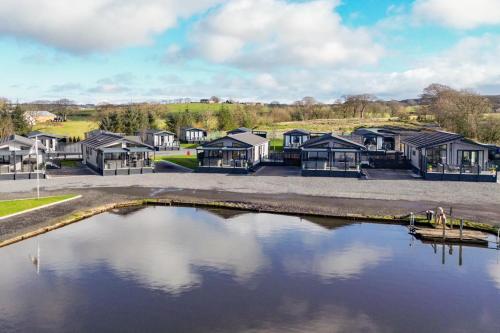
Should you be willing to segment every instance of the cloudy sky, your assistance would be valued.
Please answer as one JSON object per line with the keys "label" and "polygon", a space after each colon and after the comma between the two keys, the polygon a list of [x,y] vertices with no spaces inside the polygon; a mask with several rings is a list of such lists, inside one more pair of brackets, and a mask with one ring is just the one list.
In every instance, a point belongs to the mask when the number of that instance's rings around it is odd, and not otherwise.
{"label": "cloudy sky", "polygon": [[413,98],[428,84],[438,82],[490,94],[500,94],[500,0],[209,0],[1,0],[0,5],[0,95],[13,100],[55,99],[65,97],[81,102],[159,100],[183,97],[200,98],[215,95],[233,99],[290,102],[309,95],[325,102],[332,101],[345,94],[371,93],[383,98]]}

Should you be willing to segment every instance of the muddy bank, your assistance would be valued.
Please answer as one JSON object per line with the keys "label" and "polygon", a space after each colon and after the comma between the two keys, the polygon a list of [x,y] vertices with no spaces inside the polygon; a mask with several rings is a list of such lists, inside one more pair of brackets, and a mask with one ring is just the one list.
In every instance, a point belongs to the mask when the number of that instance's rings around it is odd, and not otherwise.
{"label": "muddy bank", "polygon": [[[69,223],[74,220],[79,220],[122,204],[141,204],[148,199],[152,202],[161,202],[168,204],[193,205],[211,207],[228,207],[256,211],[292,214],[338,217],[362,220],[388,220],[404,216],[411,212],[420,212],[440,205],[446,208],[451,207],[444,202],[440,203],[426,201],[384,200],[368,199],[338,198],[289,194],[250,194],[203,190],[185,190],[158,188],[133,187],[125,188],[107,188],[73,189],[66,189],[62,191],[46,191],[43,195],[70,194],[81,194],[82,198],[77,200],[5,220],[0,223],[0,242],[34,232],[49,231],[53,228]],[[495,225],[499,224],[500,206],[474,204],[453,206],[454,218],[462,218],[473,221]],[[16,194],[9,194],[6,199],[10,198],[29,197],[29,192],[22,195]]]}

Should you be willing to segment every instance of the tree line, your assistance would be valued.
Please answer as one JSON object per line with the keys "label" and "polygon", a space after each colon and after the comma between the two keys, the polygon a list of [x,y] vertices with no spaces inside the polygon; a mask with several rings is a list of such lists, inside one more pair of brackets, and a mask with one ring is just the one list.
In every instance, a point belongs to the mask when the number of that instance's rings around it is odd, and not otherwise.
{"label": "tree line", "polygon": [[3,138],[13,134],[26,135],[31,131],[31,126],[28,122],[24,115],[24,111],[20,105],[16,105],[13,109],[10,103],[5,99],[0,99],[0,138]]}

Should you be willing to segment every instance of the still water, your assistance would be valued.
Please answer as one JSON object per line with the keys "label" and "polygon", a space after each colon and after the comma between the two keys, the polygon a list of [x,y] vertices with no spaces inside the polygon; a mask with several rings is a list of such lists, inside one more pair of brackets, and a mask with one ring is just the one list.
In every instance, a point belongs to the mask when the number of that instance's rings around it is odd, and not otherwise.
{"label": "still water", "polygon": [[[372,224],[348,224],[342,221],[223,211],[209,211],[190,208],[152,207],[138,210],[107,213],[30,240],[0,249],[0,332],[152,332],[493,332],[500,333],[500,273],[499,250],[465,247],[460,255],[459,247],[436,247],[413,240],[404,227]],[[39,264],[32,262],[40,247]]]}

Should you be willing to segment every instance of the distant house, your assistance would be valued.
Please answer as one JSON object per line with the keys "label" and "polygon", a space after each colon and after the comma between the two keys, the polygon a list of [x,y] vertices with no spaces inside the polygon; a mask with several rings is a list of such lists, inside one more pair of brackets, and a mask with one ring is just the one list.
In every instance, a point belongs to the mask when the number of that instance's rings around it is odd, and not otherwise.
{"label": "distant house", "polygon": [[227,132],[228,136],[229,135],[244,133],[251,133],[260,136],[264,138],[267,138],[267,132],[265,131],[259,131],[251,129],[245,127],[241,127]]}
{"label": "distant house", "polygon": [[113,133],[105,132],[88,138],[80,142],[82,146],[83,163],[100,174],[105,175],[122,175],[133,174],[152,173],[154,169],[153,157],[155,149],[151,146],[143,143],[139,137],[131,137]]}
{"label": "distant house", "polygon": [[366,151],[365,146],[342,137],[331,134],[327,134],[311,139],[302,145],[301,152],[302,176],[320,176],[343,177],[361,177],[361,168],[360,168],[362,152]]}
{"label": "distant house", "polygon": [[497,182],[497,174],[495,166],[489,160],[489,156],[490,150],[494,149],[494,146],[480,143],[470,140],[459,134],[441,131],[427,131],[416,135],[408,137],[402,140],[404,153],[414,170],[420,174],[426,179],[433,180],[451,180]]}
{"label": "distant house", "polygon": [[137,133],[142,139],[144,143],[154,147],[156,151],[167,150],[179,150],[180,148],[179,142],[175,138],[175,134],[171,132],[163,130],[150,129],[142,132]]}
{"label": "distant house", "polygon": [[44,163],[46,148],[43,144],[39,143],[38,146],[38,159],[34,140],[18,135],[11,135],[0,140],[0,179],[5,180],[26,179],[35,178],[37,171],[44,178]]}
{"label": "distant house", "polygon": [[59,143],[65,139],[64,137],[47,133],[44,133],[39,131],[35,131],[28,134],[27,137],[34,140],[37,138],[39,142],[43,144],[46,148],[47,152],[52,153],[57,151],[58,149]]}
{"label": "distant house", "polygon": [[36,125],[38,123],[42,123],[52,121],[56,121],[58,118],[58,116],[48,111],[26,111],[24,114],[26,121],[32,126]]}
{"label": "distant house", "polygon": [[197,156],[199,164],[197,172],[218,172],[241,173],[247,173],[259,165],[262,159],[268,158],[269,150],[269,140],[257,135],[246,132],[245,133],[231,134],[226,136],[206,143],[197,149]]}
{"label": "distant house", "polygon": [[206,130],[198,128],[188,127],[186,128],[181,128],[180,135],[180,141],[184,143],[202,143],[207,141],[208,132]]}
{"label": "distant house", "polygon": [[209,104],[210,103],[210,99],[202,99],[201,98],[200,103],[205,104]]}

